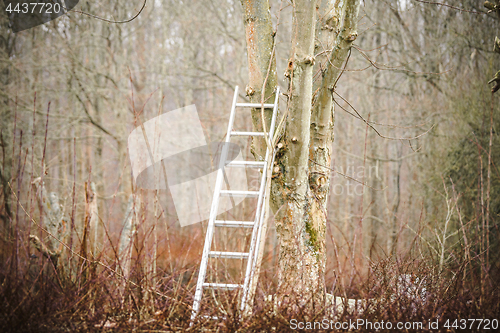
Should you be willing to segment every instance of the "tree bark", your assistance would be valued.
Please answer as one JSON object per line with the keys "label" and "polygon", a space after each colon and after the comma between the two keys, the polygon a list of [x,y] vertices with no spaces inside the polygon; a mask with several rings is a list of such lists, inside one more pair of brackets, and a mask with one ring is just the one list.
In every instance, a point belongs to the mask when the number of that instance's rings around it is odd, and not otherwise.
{"label": "tree bark", "polygon": [[312,88],[316,10],[316,1],[299,0],[293,3],[294,18],[293,25],[293,44],[292,57],[289,61],[288,68],[288,74],[290,79],[288,104],[289,112],[286,122],[286,128],[283,142],[284,148],[278,163],[282,173],[282,179],[281,190],[283,194],[283,205],[276,214],[276,229],[280,244],[278,275],[280,283],[280,292],[292,296],[291,300],[305,302],[317,291],[321,283],[320,281],[317,251],[314,246],[315,238],[309,226],[311,222],[307,213],[311,202],[309,194],[308,171],[310,131]]}
{"label": "tree bark", "polygon": [[[310,243],[316,254],[317,275],[318,283],[317,287],[320,295],[323,295],[324,285],[324,278],[326,263],[326,248],[325,244],[326,236],[327,205],[330,186],[331,150],[334,137],[334,114],[332,93],[339,78],[342,73],[341,69],[347,59],[351,46],[357,35],[357,20],[360,4],[360,0],[344,1],[341,13],[342,21],[338,18],[339,7],[327,8],[332,5],[325,5],[323,32],[319,41],[325,40],[328,46],[328,39],[333,37],[334,31],[338,31],[335,44],[328,61],[322,69],[322,79],[317,98],[312,109],[310,132],[311,140],[309,150],[310,159],[309,168],[309,184],[311,195],[311,199],[308,209],[308,220],[306,224],[306,230],[309,234]],[[332,17],[328,16],[328,12],[333,12]],[[338,7],[339,1],[334,4]],[[324,35],[329,32],[329,37]]]}
{"label": "tree bark", "polygon": [[[8,86],[11,80],[11,63],[10,61],[15,43],[15,34],[8,29],[8,20],[6,16],[1,16],[0,21],[0,59],[3,59],[0,63],[0,121],[4,124],[15,123],[10,119],[13,119],[13,113],[9,103]],[[10,198],[11,197],[10,188],[8,184],[12,178],[12,162],[13,156],[12,152],[13,136],[14,134],[10,126],[3,125],[0,131],[0,153],[2,153],[2,160],[0,166],[0,181],[3,200],[0,207],[0,217],[3,221],[4,230],[7,230],[10,238],[12,235],[12,228],[11,224],[12,214]],[[4,5],[0,3],[0,10],[4,10]]]}
{"label": "tree bark", "polygon": [[102,249],[102,235],[101,228],[99,222],[98,206],[97,197],[96,186],[94,182],[92,182],[87,192],[87,202],[88,206],[87,208],[89,217],[90,243],[90,250],[92,254],[93,260],[96,260],[100,253]]}
{"label": "tree bark", "polygon": [[[260,103],[262,99],[270,101],[274,101],[277,84],[276,63],[273,50],[274,44],[274,33],[269,8],[270,8],[268,0],[257,0],[253,1],[241,0],[243,8],[243,14],[247,47],[247,54],[249,73],[249,81],[246,88],[246,92],[252,103]],[[252,145],[252,152],[256,160],[264,160],[266,149],[266,144],[263,138],[254,138]],[[252,109],[252,123],[255,131],[262,131],[263,129],[261,118],[261,109]],[[272,114],[272,109],[264,109],[264,116],[266,124],[266,130],[269,130]]]}
{"label": "tree bark", "polygon": [[140,200],[138,195],[131,194],[128,201],[126,212],[124,218],[123,225],[119,242],[118,253],[118,257],[120,268],[120,272],[124,279],[121,288],[121,294],[124,295],[127,280],[130,276],[132,265],[132,259],[135,235],[136,235],[137,229],[138,212],[140,205]]}

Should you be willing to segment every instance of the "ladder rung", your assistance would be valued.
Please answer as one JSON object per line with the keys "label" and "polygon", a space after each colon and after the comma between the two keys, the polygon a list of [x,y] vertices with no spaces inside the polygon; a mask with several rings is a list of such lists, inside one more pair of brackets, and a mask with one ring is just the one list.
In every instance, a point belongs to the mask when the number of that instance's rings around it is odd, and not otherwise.
{"label": "ladder rung", "polygon": [[202,316],[201,317],[205,319],[220,320],[226,320],[226,317],[222,316],[224,317],[213,316],[206,315]]}
{"label": "ladder rung", "polygon": [[229,163],[225,166],[232,167],[241,167],[258,168],[262,168],[266,166],[266,162],[262,161],[236,161],[234,160]]}
{"label": "ladder rung", "polygon": [[216,283],[203,283],[203,287],[205,288],[220,289],[224,289],[233,290],[242,287],[242,285],[238,284],[234,284]]}
{"label": "ladder rung", "polygon": [[221,190],[220,193],[221,196],[225,196],[242,197],[258,197],[259,195],[259,191],[245,191],[225,190]]}
{"label": "ladder rung", "polygon": [[[236,107],[246,107],[257,108],[261,108],[262,106],[262,104],[260,103],[236,103]],[[263,104],[264,108],[274,108],[274,104]]]}
{"label": "ladder rung", "polygon": [[264,136],[264,132],[245,132],[235,131],[231,131],[231,135],[234,136]]}
{"label": "ladder rung", "polygon": [[210,251],[209,253],[209,257],[214,258],[218,258],[237,259],[245,259],[249,257],[249,253],[241,252],[228,252],[214,251]]}
{"label": "ladder rung", "polygon": [[215,226],[218,227],[236,227],[251,228],[253,227],[255,223],[254,222],[238,221],[226,221],[216,220],[215,222]]}

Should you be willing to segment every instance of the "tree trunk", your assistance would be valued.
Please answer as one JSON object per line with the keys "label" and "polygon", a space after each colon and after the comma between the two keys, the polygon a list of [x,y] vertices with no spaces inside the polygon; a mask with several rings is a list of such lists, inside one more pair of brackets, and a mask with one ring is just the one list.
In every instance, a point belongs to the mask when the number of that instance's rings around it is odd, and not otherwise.
{"label": "tree trunk", "polygon": [[100,225],[99,221],[98,206],[97,197],[96,186],[94,182],[90,183],[90,188],[87,192],[87,199],[89,219],[90,241],[90,252],[91,250],[93,260],[96,260],[102,250],[102,234]]}
{"label": "tree trunk", "polygon": [[124,280],[121,287],[121,294],[124,295],[126,283],[130,276],[132,265],[132,260],[134,241],[136,233],[138,212],[140,205],[139,196],[131,194],[129,198],[127,208],[124,217],[123,225],[119,242],[118,255],[119,264],[121,269],[120,272]]}
{"label": "tree trunk", "polygon": [[[281,293],[290,295],[292,300],[298,300],[304,305],[312,295],[318,301],[324,301],[324,278],[326,258],[325,250],[327,202],[333,137],[333,105],[332,94],[351,46],[357,35],[356,29],[360,0],[344,0],[340,19],[340,1],[321,1],[295,0],[293,4],[293,27],[292,54],[286,74],[290,81],[288,96],[288,110],[284,135],[278,147],[271,191],[271,207],[276,215],[276,230],[280,245],[278,274]],[[242,0],[244,12],[250,77],[247,93],[254,102],[259,102],[272,95],[276,83],[276,74],[273,56],[273,36],[268,1],[256,1]],[[318,60],[322,76],[313,105],[313,72],[316,53],[320,53]],[[256,159],[262,159],[266,147],[263,141],[254,141],[253,150]],[[259,130],[260,110],[256,110],[253,115],[254,129]],[[340,30],[333,51],[329,51],[336,32]],[[320,29],[317,37],[320,45],[315,45],[316,27]],[[319,21],[315,22],[318,4],[320,14]],[[321,46],[326,50],[318,52]]]}
{"label": "tree trunk", "polygon": [[[0,131],[0,145],[2,156],[2,160],[0,166],[0,181],[2,194],[1,195],[3,199],[0,208],[0,217],[3,221],[3,229],[8,232],[9,237],[13,237],[11,221],[12,217],[11,204],[11,190],[8,184],[11,180],[12,176],[11,172],[12,168],[13,149],[12,145],[14,140],[13,135],[12,128],[4,125],[15,122],[11,121],[15,113],[11,109],[7,92],[7,88],[11,80],[11,65],[10,60],[12,55],[15,42],[15,34],[7,29],[9,21],[5,15],[0,18],[0,59],[6,59],[0,63],[0,120],[3,125]],[[0,3],[0,9],[3,10],[5,8]]]}
{"label": "tree trunk", "polygon": [[280,244],[278,276],[280,281],[280,291],[292,295],[292,300],[297,299],[305,301],[320,288],[319,262],[321,261],[316,244],[318,240],[313,228],[314,221],[307,214],[312,211],[308,177],[309,151],[314,50],[316,7],[316,1],[299,0],[294,2],[294,15],[292,44],[294,48],[288,66],[288,72],[290,80],[289,93],[289,113],[287,118],[285,130],[283,155],[278,162],[283,174],[282,179],[283,205],[276,214],[276,229]]}
{"label": "tree trunk", "polygon": [[[268,0],[260,0],[252,1],[242,0],[244,22],[247,47],[247,53],[249,72],[249,81],[246,88],[246,92],[252,103],[260,103],[262,99],[267,100],[272,103],[277,85],[276,62],[273,52],[274,42],[274,35],[269,8],[269,4]],[[264,160],[266,149],[266,144],[263,138],[254,138],[252,145],[252,152],[256,160]],[[262,131],[263,129],[261,118],[261,109],[252,109],[252,123],[255,131]],[[272,114],[272,109],[264,109],[264,116],[266,124],[266,130],[269,130]]]}

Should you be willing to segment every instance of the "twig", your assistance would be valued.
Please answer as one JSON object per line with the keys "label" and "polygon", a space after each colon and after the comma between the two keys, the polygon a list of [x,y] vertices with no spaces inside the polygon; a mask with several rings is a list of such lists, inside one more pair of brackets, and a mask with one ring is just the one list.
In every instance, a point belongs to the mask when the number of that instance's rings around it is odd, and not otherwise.
{"label": "twig", "polygon": [[[398,158],[383,158],[375,156],[376,157],[370,156],[366,156],[366,158],[371,160],[383,162],[399,162],[399,161],[407,158],[412,157],[418,154],[417,152],[414,152],[409,154],[402,156]],[[339,148],[338,149],[338,150],[347,155],[355,158],[359,160],[363,160],[363,157],[353,154],[343,149]]]}
{"label": "twig", "polygon": [[147,2],[147,0],[144,0],[144,2],[141,8],[137,14],[130,18],[126,20],[120,21],[114,21],[102,18],[95,15],[91,14],[81,11],[77,10],[73,10],[74,13],[78,13],[87,16],[106,22],[115,24],[119,24],[128,23],[132,21],[138,17],[141,14],[145,7]]}
{"label": "twig", "polygon": [[475,14],[487,14],[487,12],[481,12],[468,10],[462,9],[461,8],[450,5],[443,3],[435,2],[420,0],[414,0],[414,1],[423,3],[436,5],[443,6],[458,10],[463,12],[467,12]]}
{"label": "twig", "polygon": [[[432,125],[428,130],[421,134],[413,137],[402,137],[400,138],[384,136],[373,126],[365,119],[360,114],[348,101],[335,91],[333,92],[338,96],[353,109],[358,116],[357,118],[361,120],[375,131],[377,135],[378,135],[383,138],[391,140],[411,140],[416,139],[426,134],[432,130],[435,126],[436,125]],[[332,100],[342,109],[348,113],[354,116],[351,112],[348,111],[343,107],[334,99]]]}
{"label": "twig", "polygon": [[404,66],[400,66],[390,67],[383,64],[380,64],[375,61],[371,60],[359,47],[354,44],[352,46],[357,50],[358,50],[363,57],[368,61],[372,64],[371,65],[377,69],[381,70],[385,70],[406,72],[418,75],[441,75],[449,72],[453,69],[449,69],[443,72],[418,72],[410,70],[399,68]]}
{"label": "twig", "polygon": [[21,203],[12,186],[9,181],[8,184],[18,204],[32,223],[33,223],[39,228],[53,238],[69,251],[73,255],[77,257],[83,261],[88,262],[91,264],[96,264],[101,266],[108,270],[118,277],[124,280],[125,282],[142,289],[147,289],[147,290],[156,294],[159,296],[167,298],[176,301],[178,301],[152,288],[145,288],[134,282],[128,279],[122,274],[118,272],[109,266],[105,264],[98,260],[91,260],[82,256],[78,253],[74,252],[69,246],[40,225],[34,218],[32,218]]}

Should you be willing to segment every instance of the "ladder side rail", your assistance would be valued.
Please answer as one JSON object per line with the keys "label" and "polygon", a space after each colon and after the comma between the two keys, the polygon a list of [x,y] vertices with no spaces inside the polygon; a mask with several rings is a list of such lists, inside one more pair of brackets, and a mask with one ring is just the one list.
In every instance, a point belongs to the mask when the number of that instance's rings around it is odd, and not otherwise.
{"label": "ladder side rail", "polygon": [[[220,196],[220,191],[222,187],[224,167],[224,163],[227,158],[228,150],[228,145],[226,144],[223,148],[217,174],[214,197],[212,202],[209,220],[202,257],[197,283],[193,305],[193,312],[191,317],[192,321],[196,316],[199,310],[203,291],[203,285],[206,275],[209,254],[213,237],[214,227],[214,223],[217,215]],[[232,105],[225,143],[229,143],[235,115],[235,110],[238,93],[238,87],[236,85]]]}
{"label": "ladder side rail", "polygon": [[[250,245],[249,255],[245,274],[245,278],[243,286],[243,292],[240,307],[242,311],[244,310],[248,295],[253,267],[256,266],[252,263],[257,259],[255,255],[258,251],[258,239],[260,239],[260,233],[265,202],[264,198],[265,194],[267,178],[268,164],[270,159],[271,151],[268,145],[266,152],[265,161],[267,166],[263,168],[259,192],[259,197],[257,205],[256,218],[256,224],[252,233],[252,239]],[[271,124],[268,132],[271,143],[272,141],[272,136],[274,132],[274,126],[276,121],[278,106],[279,86],[276,91],[276,94]],[[274,162],[274,154],[272,154],[272,159]]]}
{"label": "ladder side rail", "polygon": [[[252,264],[248,289],[249,290],[251,289],[254,275],[256,271],[256,268],[261,239],[262,239],[263,226],[266,210],[265,208],[267,197],[271,194],[264,192],[263,202],[263,206],[261,210],[261,215],[259,219],[258,233],[256,243],[257,245],[254,249]],[[279,85],[276,94],[275,104],[275,108],[273,111],[273,115],[271,123],[270,132],[271,130],[270,139],[271,143],[272,151],[270,164],[265,167],[269,170],[267,171],[272,173],[272,169],[274,164],[275,156],[275,148],[272,144],[273,143],[272,139],[274,134],[275,128],[274,128],[277,117],[278,109]],[[242,302],[241,310],[243,311],[245,304]],[[268,146],[267,151],[271,150]],[[267,186],[267,177],[265,180]]]}
{"label": "ladder side rail", "polygon": [[[272,147],[272,151],[270,164],[265,167],[269,169],[268,172],[272,172],[273,167],[275,158],[275,148],[272,144],[273,137],[275,129],[274,127],[277,118],[279,98],[279,87],[278,85],[275,100],[275,105],[272,118],[269,137],[271,142],[270,143],[270,147]],[[260,244],[262,232],[262,224],[264,220],[265,209],[265,205],[267,198],[268,193],[264,192],[263,204],[263,208],[261,210],[261,215],[259,221],[259,230],[256,242],[256,244]],[[256,262],[259,249],[259,245],[255,249],[254,259],[252,266],[252,270],[250,278],[252,279],[255,271],[257,260]],[[265,179],[266,184],[268,179]],[[269,151],[269,145],[267,149]]]}
{"label": "ladder side rail", "polygon": [[253,230],[250,244],[249,255],[245,271],[245,277],[243,287],[243,293],[240,306],[243,307],[246,301],[246,297],[248,292],[248,288],[251,270],[256,239],[257,239],[257,235],[260,224],[260,213],[262,209],[263,193],[265,186],[265,181],[267,173],[267,168],[264,168],[262,174],[258,200],[256,213],[255,220],[255,224]]}
{"label": "ladder side rail", "polygon": [[272,145],[273,142],[272,142],[275,129],[275,126],[278,112],[279,100],[279,94],[280,92],[279,85],[276,90],[276,94],[275,98],[273,114],[269,131],[270,133],[269,135],[270,145],[272,148],[274,154],[274,148]]}
{"label": "ladder side rail", "polygon": [[[251,270],[249,276],[249,280],[247,288],[245,295],[245,302],[242,301],[241,306],[241,311],[245,311],[246,302],[250,302],[250,299],[246,299],[249,297],[249,293],[252,288],[252,284],[254,281],[254,276],[256,271],[259,252],[260,250],[260,243],[262,240],[263,226],[265,215],[266,208],[265,206],[268,195],[264,192],[263,205],[259,219],[258,232],[257,234],[256,245],[253,250],[255,251],[252,255],[252,263]],[[274,155],[271,161],[271,166],[274,162]],[[267,182],[267,178],[265,181]]]}
{"label": "ladder side rail", "polygon": [[[240,306],[240,311],[245,311],[246,303],[250,301],[250,299],[248,299],[256,269],[257,262],[261,239],[262,237],[263,223],[265,212],[265,207],[267,195],[264,191],[263,197],[262,204],[260,208],[260,215],[255,227],[257,231],[256,239],[253,243],[254,246],[250,249],[251,253],[247,264],[245,280],[243,287],[243,293]],[[266,176],[263,180],[264,186],[267,181],[267,171]],[[273,156],[271,163],[274,163],[274,158]]]}

